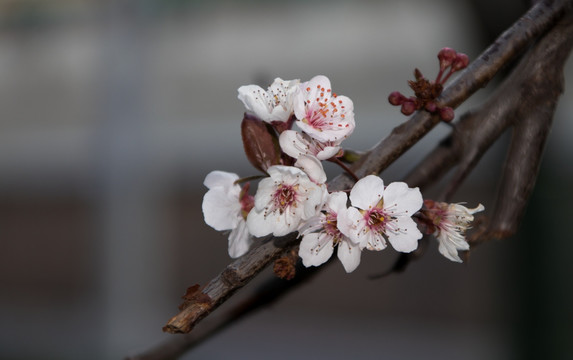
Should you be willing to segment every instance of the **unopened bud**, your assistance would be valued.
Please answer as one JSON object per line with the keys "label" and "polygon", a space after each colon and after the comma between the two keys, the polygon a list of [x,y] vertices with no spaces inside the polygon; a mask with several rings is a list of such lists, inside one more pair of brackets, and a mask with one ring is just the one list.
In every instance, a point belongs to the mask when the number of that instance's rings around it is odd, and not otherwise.
{"label": "unopened bud", "polygon": [[414,102],[410,100],[407,100],[402,104],[401,108],[401,112],[405,115],[410,115],[416,110],[416,106]]}
{"label": "unopened bud", "polygon": [[422,79],[424,79],[424,77],[420,70],[417,68],[415,68],[414,73],[415,79],[418,81]]}
{"label": "unopened bud", "polygon": [[452,121],[454,118],[454,110],[450,107],[443,107],[439,109],[439,113],[440,117],[443,121],[448,122]]}
{"label": "unopened bud", "polygon": [[398,91],[394,91],[389,95],[388,100],[392,105],[400,105],[404,103],[405,100],[406,102],[406,97],[399,92]]}
{"label": "unopened bud", "polygon": [[438,54],[438,58],[440,62],[440,70],[443,70],[442,71],[452,64],[456,58],[456,54],[457,55],[456,51],[450,48],[446,47],[445,47],[440,50]]}
{"label": "unopened bud", "polygon": [[452,65],[452,71],[458,71],[467,67],[469,63],[469,59],[467,55],[462,53],[458,53]]}
{"label": "unopened bud", "polygon": [[437,106],[436,105],[433,101],[430,101],[426,103],[425,108],[428,112],[433,113],[437,110]]}

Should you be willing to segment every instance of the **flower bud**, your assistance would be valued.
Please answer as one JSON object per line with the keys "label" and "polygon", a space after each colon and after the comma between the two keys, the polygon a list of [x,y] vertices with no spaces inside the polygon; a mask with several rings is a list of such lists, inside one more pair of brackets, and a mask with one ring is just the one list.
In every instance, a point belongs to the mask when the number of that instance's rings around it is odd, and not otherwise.
{"label": "flower bud", "polygon": [[469,59],[467,55],[462,53],[458,53],[460,54],[457,54],[455,59],[452,65],[452,71],[458,71],[467,67],[469,63]]}
{"label": "flower bud", "polygon": [[438,54],[438,58],[440,62],[440,70],[443,70],[442,71],[448,67],[453,63],[456,58],[456,51],[450,48],[446,47],[445,47],[440,50]]}
{"label": "flower bud", "polygon": [[428,112],[432,113],[436,112],[437,108],[436,104],[432,101],[430,101],[426,103],[425,108]]}
{"label": "flower bud", "polygon": [[406,99],[406,97],[399,92],[398,91],[394,91],[389,95],[388,100],[392,105],[399,105],[403,104]]}
{"label": "flower bud", "polygon": [[416,106],[414,101],[409,100],[405,100],[407,101],[404,101],[401,107],[401,112],[405,115],[410,115],[416,110]]}
{"label": "flower bud", "polygon": [[450,107],[443,107],[439,109],[439,113],[440,117],[443,121],[448,122],[452,121],[454,118],[454,110]]}

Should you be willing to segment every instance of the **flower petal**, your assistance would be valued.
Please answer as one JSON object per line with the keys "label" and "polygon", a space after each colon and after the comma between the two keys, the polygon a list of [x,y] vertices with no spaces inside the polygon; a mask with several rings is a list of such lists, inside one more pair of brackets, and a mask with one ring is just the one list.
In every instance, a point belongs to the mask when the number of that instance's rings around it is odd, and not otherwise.
{"label": "flower petal", "polygon": [[207,192],[204,196],[202,204],[202,209],[205,222],[210,226],[219,231],[223,230],[227,230],[235,228],[240,217],[241,209],[239,198],[240,187],[235,197],[234,195],[229,193],[225,187],[214,187]]}
{"label": "flower petal", "polygon": [[264,121],[268,121],[272,120],[270,114],[271,110],[268,105],[271,99],[268,93],[263,89],[259,86],[255,85],[247,85],[241,86],[238,90],[238,99],[242,101],[246,109],[252,112],[259,118]]}
{"label": "flower petal", "polygon": [[302,155],[308,154],[310,152],[309,145],[297,131],[291,130],[286,130],[281,133],[279,139],[280,146],[283,151],[288,155],[296,159],[298,159]]}
{"label": "flower petal", "polygon": [[374,175],[368,175],[357,182],[352,189],[350,193],[350,198],[352,205],[361,209],[366,210],[376,206],[381,199],[384,193],[385,193],[383,180],[379,177]]}
{"label": "flower petal", "polygon": [[228,251],[231,258],[237,258],[245,254],[249,249],[253,241],[250,235],[245,221],[241,219],[238,223],[236,228],[233,229],[230,234],[229,237]]}
{"label": "flower petal", "polygon": [[274,221],[267,221],[264,211],[257,211],[254,207],[249,213],[246,221],[249,233],[256,237],[262,237],[272,233],[274,229]]}
{"label": "flower petal", "polygon": [[389,213],[393,215],[398,214],[411,216],[421,208],[423,203],[423,199],[419,188],[409,188],[407,184],[403,182],[393,182],[387,186],[384,192],[384,209]]}
{"label": "flower petal", "polygon": [[327,160],[337,155],[340,151],[341,147],[339,146],[326,146],[316,154],[316,157],[320,160]]}
{"label": "flower petal", "polygon": [[326,182],[327,178],[320,160],[313,156],[305,155],[301,155],[294,165],[304,171],[312,181],[318,184],[323,184]]}
{"label": "flower petal", "polygon": [[328,236],[325,232],[320,233],[311,233],[304,236],[300,244],[299,251],[299,255],[306,267],[314,266],[318,266],[326,262],[333,254],[333,246],[334,246],[332,237]]}
{"label": "flower petal", "polygon": [[454,243],[449,240],[446,233],[443,232],[438,235],[439,247],[439,252],[448,259],[452,261],[461,263],[462,261],[458,254],[458,250]]}
{"label": "flower petal", "polygon": [[[237,174],[217,170],[209,173],[206,177],[203,184],[209,189],[216,187],[229,187],[233,186],[235,181],[239,179]],[[236,185],[240,189],[240,185]]]}
{"label": "flower petal", "polygon": [[392,224],[393,230],[387,229],[386,234],[393,248],[397,251],[407,253],[417,249],[418,245],[418,241],[423,235],[419,230],[416,223],[412,218],[402,216],[395,219]]}
{"label": "flower petal", "polygon": [[254,208],[259,211],[263,210],[272,200],[273,195],[275,191],[275,181],[271,178],[264,178],[259,182],[257,191],[254,200]]}
{"label": "flower petal", "polygon": [[339,191],[337,192],[330,193],[328,199],[326,203],[327,207],[333,212],[337,214],[347,209],[347,206],[348,196],[345,192]]}
{"label": "flower petal", "polygon": [[338,245],[337,255],[343,266],[346,272],[349,273],[353,271],[357,268],[360,263],[361,255],[361,251],[358,245],[353,244],[351,241],[342,240]]}

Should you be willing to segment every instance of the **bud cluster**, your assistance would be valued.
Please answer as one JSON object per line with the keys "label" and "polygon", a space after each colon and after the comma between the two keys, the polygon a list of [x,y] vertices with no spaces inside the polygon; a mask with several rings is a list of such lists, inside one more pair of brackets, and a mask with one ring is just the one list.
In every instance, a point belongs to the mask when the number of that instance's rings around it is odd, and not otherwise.
{"label": "bud cluster", "polygon": [[390,104],[397,106],[401,106],[401,112],[405,115],[410,115],[415,111],[423,109],[433,114],[438,114],[443,121],[450,122],[454,117],[454,112],[452,108],[438,104],[436,100],[442,92],[443,86],[452,74],[467,67],[469,59],[464,53],[457,53],[453,49],[445,47],[438,54],[440,68],[436,79],[432,82],[425,78],[419,69],[414,70],[415,81],[408,81],[409,86],[414,91],[415,96],[408,97],[397,91],[392,92],[388,98]]}

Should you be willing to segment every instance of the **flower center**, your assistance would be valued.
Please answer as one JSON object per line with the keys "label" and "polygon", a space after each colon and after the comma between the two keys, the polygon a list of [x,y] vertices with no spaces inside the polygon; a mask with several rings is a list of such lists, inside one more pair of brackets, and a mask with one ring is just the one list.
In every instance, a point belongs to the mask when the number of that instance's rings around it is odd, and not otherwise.
{"label": "flower center", "polygon": [[384,232],[390,220],[392,220],[392,217],[387,215],[382,208],[376,207],[372,209],[364,212],[364,218],[369,229],[375,232]]}
{"label": "flower center", "polygon": [[[321,130],[325,128],[338,127],[348,127],[348,125],[344,126],[336,122],[334,118],[337,117],[344,121],[345,114],[337,114],[339,111],[339,107],[344,110],[345,106],[341,105],[342,101],[336,99],[337,95],[333,93],[331,95],[331,89],[326,89],[317,84],[317,97],[314,99],[305,100],[305,106],[307,106],[306,118],[302,120],[318,130]],[[312,89],[308,88],[305,90],[309,91]]]}
{"label": "flower center", "polygon": [[274,208],[279,210],[280,214],[284,212],[286,208],[292,205],[296,206],[297,197],[297,193],[296,189],[298,185],[293,186],[284,184],[280,184],[275,192],[273,196]]}
{"label": "flower center", "polygon": [[341,233],[337,227],[337,215],[338,214],[334,213],[327,212],[326,217],[323,224],[324,230],[327,234],[333,238],[335,244],[339,242]]}

